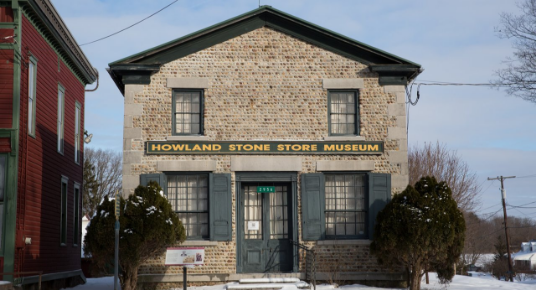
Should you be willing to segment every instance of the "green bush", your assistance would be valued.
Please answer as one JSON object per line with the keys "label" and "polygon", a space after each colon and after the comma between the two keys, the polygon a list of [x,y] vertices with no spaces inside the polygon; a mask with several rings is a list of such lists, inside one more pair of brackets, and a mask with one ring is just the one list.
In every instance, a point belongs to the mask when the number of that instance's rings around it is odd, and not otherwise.
{"label": "green bush", "polygon": [[[152,181],[146,187],[141,185],[137,187],[134,194],[129,196],[127,200],[120,198],[120,204],[121,213],[119,220],[120,224],[119,239],[119,265],[122,270],[120,277],[122,290],[132,290],[136,288],[138,270],[140,265],[149,258],[163,254],[168,246],[183,242],[185,238],[185,229],[163,194],[161,187],[157,183]],[[97,208],[97,212],[90,222],[84,243],[84,252],[91,255],[95,264],[102,268],[108,263],[113,262],[114,256],[115,214],[114,201],[106,198]]]}
{"label": "green bush", "polygon": [[444,284],[451,280],[454,275],[454,265],[463,250],[465,234],[465,221],[462,213],[458,208],[450,189],[445,182],[438,183],[434,177],[423,177],[416,183],[415,187],[409,186],[401,193],[394,196],[392,200],[378,215],[375,228],[373,240],[371,244],[371,253],[377,257],[379,263],[390,266],[401,265],[408,269],[410,289],[415,290],[420,289],[420,281],[425,271],[433,269],[437,272],[440,279]]}

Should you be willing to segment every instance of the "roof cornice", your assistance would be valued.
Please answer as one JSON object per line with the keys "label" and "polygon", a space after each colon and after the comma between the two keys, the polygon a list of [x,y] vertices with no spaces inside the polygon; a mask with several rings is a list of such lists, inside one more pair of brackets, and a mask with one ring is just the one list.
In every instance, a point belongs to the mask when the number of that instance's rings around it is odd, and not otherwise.
{"label": "roof cornice", "polygon": [[96,70],[91,64],[83,52],[53,5],[49,0],[28,0],[24,1],[19,1],[22,7],[29,9],[36,14],[40,21],[47,29],[59,46],[80,72],[87,84],[92,83],[97,79],[98,72]]}

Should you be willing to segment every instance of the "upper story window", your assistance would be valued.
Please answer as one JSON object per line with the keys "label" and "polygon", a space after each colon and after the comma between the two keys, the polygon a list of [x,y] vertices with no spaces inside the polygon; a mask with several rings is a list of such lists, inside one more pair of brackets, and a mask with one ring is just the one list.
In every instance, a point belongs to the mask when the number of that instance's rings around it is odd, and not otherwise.
{"label": "upper story window", "polygon": [[359,135],[359,128],[358,123],[359,119],[358,104],[358,93],[354,90],[330,90],[328,98],[329,132],[331,136],[344,135]]}
{"label": "upper story window", "polygon": [[172,108],[173,135],[203,135],[203,90],[174,90],[173,93],[173,110]]}
{"label": "upper story window", "polygon": [[75,128],[74,133],[75,137],[74,144],[74,159],[75,163],[80,164],[80,157],[81,131],[81,107],[80,103],[76,102],[75,107]]}
{"label": "upper story window", "polygon": [[28,134],[35,137],[35,129],[36,107],[36,85],[37,65],[37,61],[34,57],[30,56],[30,60],[28,68]]}
{"label": "upper story window", "polygon": [[57,109],[58,107],[57,116],[57,151],[62,154],[63,154],[64,150],[64,116],[65,90],[60,84],[58,87],[58,104]]}

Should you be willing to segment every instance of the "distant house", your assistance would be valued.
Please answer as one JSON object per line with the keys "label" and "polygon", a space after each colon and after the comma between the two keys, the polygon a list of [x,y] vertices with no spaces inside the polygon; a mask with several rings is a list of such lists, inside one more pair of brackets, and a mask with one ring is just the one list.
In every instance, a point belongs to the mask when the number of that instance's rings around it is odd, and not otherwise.
{"label": "distant house", "polygon": [[[97,73],[85,56],[52,4],[50,0],[0,1],[0,272],[30,272],[43,271],[44,289],[50,288],[47,283],[57,286],[77,284],[84,280],[80,264],[81,230],[81,195],[83,175],[83,145],[85,86],[96,81]],[[26,276],[19,281],[27,288],[38,281],[38,276],[34,273]],[[13,281],[13,275],[4,275],[0,279]]]}
{"label": "distant house", "polygon": [[536,240],[532,240],[528,242],[523,242],[521,245],[521,251],[513,255],[514,264],[518,266],[526,267],[531,270],[536,270]]}

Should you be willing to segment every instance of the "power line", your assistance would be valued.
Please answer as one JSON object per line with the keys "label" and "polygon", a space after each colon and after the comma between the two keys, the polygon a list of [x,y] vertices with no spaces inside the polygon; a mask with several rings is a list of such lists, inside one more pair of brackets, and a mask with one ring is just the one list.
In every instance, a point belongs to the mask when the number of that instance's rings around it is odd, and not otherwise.
{"label": "power line", "polygon": [[93,41],[89,42],[79,45],[80,46],[82,46],[90,44],[103,40],[120,33],[142,22],[148,19],[162,11],[169,7],[173,4],[179,1],[177,0],[176,0],[159,10],[145,18],[127,27],[116,32],[106,36]]}

